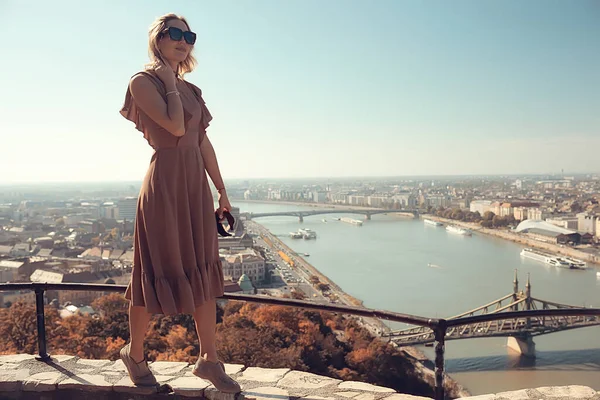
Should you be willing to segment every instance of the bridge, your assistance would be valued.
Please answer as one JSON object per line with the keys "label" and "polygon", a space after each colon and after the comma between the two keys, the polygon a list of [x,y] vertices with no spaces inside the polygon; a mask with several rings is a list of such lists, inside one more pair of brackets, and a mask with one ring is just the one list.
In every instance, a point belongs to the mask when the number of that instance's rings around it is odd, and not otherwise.
{"label": "bridge", "polygon": [[248,219],[253,219],[263,217],[288,216],[297,217],[301,223],[305,217],[310,216],[328,214],[357,214],[366,216],[366,220],[370,220],[372,215],[395,213],[412,214],[415,218],[419,216],[419,211],[415,209],[403,209],[393,210],[375,209],[371,210],[367,209],[353,209],[335,210],[321,209],[323,210],[292,211],[260,213],[247,213],[246,215]]}
{"label": "bridge", "polygon": [[[501,319],[502,313],[517,311],[563,309],[580,309],[581,307],[556,303],[549,301],[537,299],[531,296],[531,285],[529,275],[527,281],[525,291],[519,291],[517,274],[515,270],[515,278],[513,284],[513,292],[494,301],[464,313],[445,319],[449,322],[487,314],[494,314],[498,316],[497,320],[492,321],[461,324],[451,324],[446,333],[445,340],[452,340],[489,337],[508,337],[508,347],[521,354],[534,357],[535,351],[535,344],[532,338],[536,336],[567,330],[600,325],[600,316],[564,316],[542,317],[516,317]],[[436,339],[435,332],[426,327],[415,327],[402,330],[390,331],[383,335],[399,346],[408,346],[433,343]]]}

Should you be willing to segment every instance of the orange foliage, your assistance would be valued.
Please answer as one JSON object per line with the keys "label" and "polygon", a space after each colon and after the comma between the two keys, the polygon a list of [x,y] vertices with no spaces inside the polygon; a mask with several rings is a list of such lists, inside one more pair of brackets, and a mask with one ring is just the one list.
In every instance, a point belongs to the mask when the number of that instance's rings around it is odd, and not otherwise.
{"label": "orange foliage", "polygon": [[[431,387],[418,376],[413,365],[401,352],[373,337],[355,320],[324,312],[316,312],[281,306],[261,306],[249,303],[229,302],[219,311],[216,335],[219,357],[225,362],[268,368],[282,367],[311,372],[346,380],[358,380],[389,387],[405,393],[428,396],[432,395]],[[128,314],[128,302],[119,294],[110,294],[94,301],[92,307],[102,312],[97,318],[79,315],[61,319],[55,309],[46,307],[48,350],[51,354],[71,354],[84,358],[117,359],[119,351],[129,339]],[[194,364],[200,351],[193,318],[188,315],[165,316],[153,315],[145,342],[146,357],[150,360],[184,361]],[[17,303],[6,309],[0,309],[0,353],[37,353],[35,306]]]}

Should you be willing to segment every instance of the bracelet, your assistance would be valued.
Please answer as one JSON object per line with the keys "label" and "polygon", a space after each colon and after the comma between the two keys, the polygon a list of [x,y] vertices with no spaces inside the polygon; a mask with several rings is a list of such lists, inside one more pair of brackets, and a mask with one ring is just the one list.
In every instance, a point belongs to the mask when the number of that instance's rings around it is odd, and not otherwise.
{"label": "bracelet", "polygon": [[181,94],[177,91],[170,91],[172,92],[167,92],[166,95],[167,96],[170,94],[176,94],[178,96]]}

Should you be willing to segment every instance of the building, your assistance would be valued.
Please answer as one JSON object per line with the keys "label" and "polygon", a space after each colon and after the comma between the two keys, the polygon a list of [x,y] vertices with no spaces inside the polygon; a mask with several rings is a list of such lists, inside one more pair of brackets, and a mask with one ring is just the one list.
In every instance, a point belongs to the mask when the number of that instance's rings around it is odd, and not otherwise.
{"label": "building", "polygon": [[266,269],[265,260],[253,249],[246,249],[238,252],[232,251],[221,251],[224,276],[230,276],[234,281],[239,279],[243,275],[247,275],[253,283],[262,282],[265,278]]}
{"label": "building", "polygon": [[333,203],[340,204],[345,204],[349,203],[349,193],[347,192],[337,192],[339,193],[334,193],[331,195],[331,199]]}
{"label": "building", "polygon": [[326,191],[320,190],[316,190],[311,193],[312,201],[319,203],[324,203],[328,202],[328,192]]}
{"label": "building", "polygon": [[100,218],[113,219],[119,219],[119,209],[117,205],[116,205],[112,202],[105,202],[107,203],[103,203],[101,207],[99,212]]}
{"label": "building", "polygon": [[563,228],[557,226],[545,221],[527,220],[520,223],[515,229],[516,232],[523,233],[532,238],[542,242],[551,243],[570,243],[578,244],[581,240],[581,236],[576,232]]}
{"label": "building", "polygon": [[398,205],[402,210],[402,208],[411,209],[417,208],[418,202],[417,197],[410,193],[397,193],[392,198],[394,205]]}
{"label": "building", "polygon": [[0,245],[0,257],[7,257],[10,255],[13,246]]}
{"label": "building", "polygon": [[134,197],[128,197],[117,202],[118,206],[118,213],[119,219],[135,220],[135,214],[136,216],[138,198]]}
{"label": "building", "polygon": [[[244,232],[241,236],[237,236],[236,232],[236,236],[222,237],[218,237],[218,243],[219,249],[244,249],[253,247],[254,242],[251,236]],[[236,224],[237,227],[237,221]]]}
{"label": "building", "polygon": [[517,190],[522,190],[523,188],[523,181],[519,179],[518,178],[515,182],[515,186]]}
{"label": "building", "polygon": [[23,271],[22,267],[24,266],[24,262],[18,261],[4,260],[0,260],[0,283],[13,282],[17,281],[19,276]]}
{"label": "building", "polygon": [[527,220],[520,223],[515,230],[516,232],[526,234],[532,238],[543,242],[552,243],[567,243],[571,242],[578,244],[581,240],[581,236],[577,232],[562,228],[545,221],[535,220]]}
{"label": "building", "polygon": [[255,289],[250,278],[245,274],[244,274],[239,278],[238,283],[239,286],[242,294],[253,294],[255,293]]}
{"label": "building", "polygon": [[493,203],[489,200],[473,200],[469,206],[469,211],[474,212],[472,213],[478,212],[480,216],[481,215],[485,214],[486,212],[490,211],[490,205]]}
{"label": "building", "polygon": [[66,227],[76,227],[78,224],[86,219],[86,216],[83,214],[71,214],[64,217],[64,222]]}
{"label": "building", "polygon": [[507,217],[511,215],[514,215],[514,209],[511,203],[502,203],[500,207],[500,214],[498,214],[502,217]]}
{"label": "building", "polygon": [[514,215],[515,220],[522,221],[526,220],[528,216],[528,209],[524,207],[516,207],[515,209],[514,207],[514,212],[513,217]]}
{"label": "building", "polygon": [[385,208],[389,206],[394,202],[392,198],[388,196],[378,195],[374,195],[376,196],[368,196],[367,199],[367,205],[377,208]]}
{"label": "building", "polygon": [[348,197],[348,204],[358,206],[368,206],[368,196],[362,195],[351,195],[349,196]]}
{"label": "building", "polygon": [[527,219],[532,220],[542,221],[545,219],[546,215],[540,208],[529,208],[527,212]]}
{"label": "building", "polygon": [[439,207],[445,208],[449,207],[451,204],[451,200],[449,196],[443,195],[430,195],[432,196],[428,196],[426,200],[426,204],[435,208],[441,208]]}
{"label": "building", "polygon": [[27,256],[31,255],[32,251],[33,251],[32,247],[30,243],[19,243],[14,246],[11,250],[10,256],[15,258],[20,257],[27,257]]}
{"label": "building", "polygon": [[597,216],[593,215],[586,212],[581,213],[577,214],[578,226],[577,230],[582,233],[589,233],[595,236],[596,230]]}
{"label": "building", "polygon": [[501,209],[501,203],[497,201],[490,203],[489,211],[490,211],[496,215],[500,215]]}
{"label": "building", "polygon": [[553,218],[547,218],[546,221],[554,225],[567,229],[575,231],[578,230],[578,218],[576,217],[555,217]]}

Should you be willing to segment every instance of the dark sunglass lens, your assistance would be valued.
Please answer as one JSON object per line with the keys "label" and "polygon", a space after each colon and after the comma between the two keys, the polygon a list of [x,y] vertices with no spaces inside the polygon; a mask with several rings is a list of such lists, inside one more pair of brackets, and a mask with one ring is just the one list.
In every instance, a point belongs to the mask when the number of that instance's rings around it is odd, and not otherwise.
{"label": "dark sunglass lens", "polygon": [[168,31],[171,40],[177,41],[181,40],[182,36],[183,36],[183,32],[181,29],[174,27],[169,27]]}
{"label": "dark sunglass lens", "polygon": [[184,38],[187,43],[191,45],[192,45],[195,43],[196,39],[196,34],[190,31],[188,31],[184,33]]}

